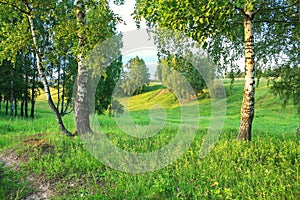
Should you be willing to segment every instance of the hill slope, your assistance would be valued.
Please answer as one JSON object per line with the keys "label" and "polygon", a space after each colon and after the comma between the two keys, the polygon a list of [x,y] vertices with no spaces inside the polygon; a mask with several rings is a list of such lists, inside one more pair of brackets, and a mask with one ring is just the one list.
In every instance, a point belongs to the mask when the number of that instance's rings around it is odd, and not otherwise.
{"label": "hill slope", "polygon": [[[283,109],[281,100],[271,94],[266,80],[261,80],[259,85],[256,89],[255,100],[255,116],[253,124],[253,131],[265,132],[277,134],[287,133],[294,134],[300,121],[300,117],[295,108],[291,105],[284,108]],[[142,115],[147,115],[149,109],[153,106],[158,104],[167,110],[170,118],[175,118],[180,119],[180,106],[175,97],[169,90],[160,85],[151,85],[146,88],[145,93],[131,97],[129,103],[126,107],[132,114],[133,118]],[[226,102],[226,116],[225,129],[238,129],[240,121],[240,110],[242,101],[243,87],[244,80],[235,80],[233,87],[230,89],[229,81],[224,80],[224,85],[227,93]],[[199,103],[200,113],[201,117],[203,117],[201,127],[206,128],[208,127],[210,121],[206,118],[210,116],[211,108],[211,103],[210,99],[204,98],[200,98],[199,100],[188,103],[193,105]],[[125,103],[124,98],[121,102]]]}
{"label": "hill slope", "polygon": [[[300,199],[300,139],[295,137],[295,130],[299,119],[295,109],[291,105],[283,109],[279,100],[271,95],[264,80],[257,89],[256,96],[256,117],[254,121],[253,142],[239,142],[235,140],[239,124],[240,116],[239,112],[242,99],[243,81],[236,80],[231,91],[227,82],[225,82],[227,93],[227,112],[225,124],[221,137],[213,149],[203,158],[199,153],[202,149],[203,136],[207,134],[206,130],[211,120],[210,111],[210,100],[205,98],[188,103],[186,107],[191,109],[193,105],[199,105],[201,120],[195,138],[183,154],[177,154],[177,150],[181,145],[180,140],[177,147],[151,161],[149,166],[155,166],[168,160],[170,153],[175,153],[177,159],[157,171],[139,174],[126,173],[115,169],[113,163],[105,165],[90,152],[81,137],[70,138],[59,133],[55,119],[46,102],[41,99],[37,104],[37,118],[33,120],[18,118],[8,118],[1,113],[0,118],[0,199],[26,199],[42,192],[39,186],[46,186],[47,191],[51,191],[51,196],[55,199]],[[108,116],[99,116],[99,123],[105,134],[111,143],[128,152],[145,153],[154,152],[161,149],[172,142],[179,133],[178,128],[181,118],[181,110],[173,95],[162,87],[157,85],[148,87],[145,93],[131,98],[128,108],[131,116],[136,123],[145,127],[151,122],[148,108],[159,103],[164,107],[167,115],[165,127],[152,137],[148,138],[136,138],[127,134],[128,130],[120,130],[114,119]],[[69,114],[63,119],[69,129],[74,130],[74,118]],[[113,161],[121,158],[101,146],[98,152],[112,155]],[[12,166],[7,166],[7,158],[14,158],[18,164],[18,171]],[[128,157],[126,163],[122,162],[122,166],[134,163],[133,157]],[[27,177],[36,177],[29,181]],[[187,131],[185,136],[190,136]]]}

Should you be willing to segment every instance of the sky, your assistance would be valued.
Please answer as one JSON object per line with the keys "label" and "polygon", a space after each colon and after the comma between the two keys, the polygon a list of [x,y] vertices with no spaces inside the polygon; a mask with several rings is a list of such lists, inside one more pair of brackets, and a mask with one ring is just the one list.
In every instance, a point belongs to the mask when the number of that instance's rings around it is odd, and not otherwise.
{"label": "sky", "polygon": [[110,5],[115,14],[118,14],[123,20],[125,22],[117,25],[117,30],[125,35],[123,39],[123,43],[124,47],[122,51],[124,65],[132,58],[138,56],[144,60],[146,64],[150,74],[150,79],[154,79],[154,75],[156,71],[157,61],[158,63],[157,50],[153,40],[150,39],[146,31],[146,27],[145,22],[141,22],[141,26],[140,30],[137,29],[136,24],[130,13],[133,13],[135,5],[135,0],[126,0],[124,5],[119,5],[121,6],[116,5],[110,0]]}
{"label": "sky", "polygon": [[[149,39],[149,37],[145,30],[146,26],[144,21],[141,22],[141,29],[137,30],[136,24],[134,20],[131,15],[134,11],[135,4],[136,0],[125,0],[124,5],[119,6],[114,4],[113,1],[110,1],[110,6],[114,12],[124,19],[124,23],[117,25],[117,30],[128,35],[133,35],[124,41],[124,45],[127,50],[122,52],[124,65],[132,58],[138,56],[144,60],[149,70],[152,80],[154,77],[154,73],[156,72],[156,68],[158,60],[157,53],[157,49],[154,47],[155,45],[153,40]],[[143,37],[143,41],[139,43],[140,47],[131,44],[137,43],[136,42],[134,37],[139,36]],[[243,72],[244,69],[244,60],[243,58],[236,63]]]}
{"label": "sky", "polygon": [[115,13],[122,17],[123,20],[125,21],[126,25],[122,24],[120,24],[117,26],[118,30],[124,32],[132,30],[136,30],[136,26],[134,21],[130,15],[133,13],[135,5],[135,0],[126,0],[124,4],[119,6],[114,4],[111,0],[110,2],[110,6]]}

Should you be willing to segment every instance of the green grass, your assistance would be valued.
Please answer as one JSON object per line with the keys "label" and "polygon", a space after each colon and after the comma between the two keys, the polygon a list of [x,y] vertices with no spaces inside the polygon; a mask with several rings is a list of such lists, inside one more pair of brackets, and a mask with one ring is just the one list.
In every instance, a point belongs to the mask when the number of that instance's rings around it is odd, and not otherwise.
{"label": "green grass", "polygon": [[14,170],[10,169],[3,170],[3,164],[0,164],[0,199],[22,199],[24,198],[32,192],[32,189],[28,182],[25,180],[24,176],[24,172],[18,172]]}
{"label": "green grass", "polygon": [[[199,154],[202,144],[202,139],[206,132],[210,122],[210,99],[199,99],[200,114],[202,118],[195,139],[186,152],[170,165],[157,171],[143,174],[134,174],[117,171],[103,164],[91,155],[86,149],[84,144],[79,137],[69,138],[59,133],[55,119],[45,102],[41,101],[37,102],[37,119],[33,120],[7,118],[1,113],[0,118],[0,151],[11,151],[28,161],[21,166],[22,172],[18,174],[12,170],[2,170],[0,180],[1,186],[8,177],[2,173],[12,174],[16,177],[24,177],[29,174],[42,177],[53,185],[56,195],[55,199],[300,199],[300,140],[295,135],[296,129],[299,119],[295,109],[291,105],[283,109],[279,100],[271,95],[265,81],[262,81],[256,92],[256,110],[253,128],[253,141],[248,143],[235,141],[240,119],[240,108],[242,99],[243,81],[236,80],[232,90],[229,89],[229,85],[226,81],[227,101],[226,119],[222,135],[214,149],[204,158],[200,158]],[[106,116],[99,116],[100,125],[111,142],[125,150],[136,152],[148,152],[157,150],[170,143],[177,133],[180,116],[180,109],[172,94],[159,92],[164,88],[156,85],[147,87],[147,92],[130,99],[129,107],[133,120],[138,124],[145,126],[151,122],[147,111],[152,106],[159,103],[166,108],[167,118],[166,126],[156,135],[150,139],[136,139],[119,130],[113,118]],[[31,189],[23,179],[19,185],[10,184],[9,193],[0,187],[0,199],[15,198],[22,188]],[[63,119],[71,131],[75,130],[73,116],[68,116]],[[187,105],[199,103],[195,101]]]}
{"label": "green grass", "polygon": [[7,169],[4,170],[4,166],[3,163],[0,163],[0,199],[22,199],[24,198],[32,192],[32,189],[28,182],[25,179],[24,172],[5,168]]}

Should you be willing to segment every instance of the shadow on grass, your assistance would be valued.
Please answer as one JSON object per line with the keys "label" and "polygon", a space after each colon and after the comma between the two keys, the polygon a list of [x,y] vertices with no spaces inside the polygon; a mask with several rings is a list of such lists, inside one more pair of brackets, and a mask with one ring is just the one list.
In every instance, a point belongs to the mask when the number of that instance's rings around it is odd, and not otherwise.
{"label": "shadow on grass", "polygon": [[143,93],[148,92],[149,92],[161,89],[165,89],[166,88],[162,85],[148,85],[150,86],[146,86],[143,90]]}

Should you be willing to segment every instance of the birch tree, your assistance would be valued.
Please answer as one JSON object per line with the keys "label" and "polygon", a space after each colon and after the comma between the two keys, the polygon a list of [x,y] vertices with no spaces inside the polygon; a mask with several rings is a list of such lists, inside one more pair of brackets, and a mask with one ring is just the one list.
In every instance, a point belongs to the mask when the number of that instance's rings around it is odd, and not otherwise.
{"label": "birch tree", "polygon": [[[66,57],[77,58],[78,72],[77,85],[75,93],[76,95],[74,108],[76,122],[77,132],[82,133],[90,132],[89,121],[89,113],[87,101],[87,77],[88,67],[84,63],[85,56],[98,44],[115,34],[115,25],[118,18],[110,11],[107,0],[93,1],[74,0],[52,1],[46,1],[36,0],[32,1],[24,0],[19,1],[13,0],[0,0],[0,11],[5,14],[0,17],[0,21],[3,26],[0,32],[1,41],[0,50],[0,58],[6,58],[10,59],[14,62],[16,58],[16,54],[20,49],[33,50],[35,57],[35,61],[39,77],[43,85],[48,103],[55,115],[61,131],[69,136],[73,135],[67,130],[62,121],[61,114],[53,101],[49,87],[48,79],[51,69],[49,63],[54,67],[55,63],[60,63],[61,52],[64,52]],[[116,1],[116,3],[122,3],[122,1]],[[64,48],[59,47],[64,45]]]}
{"label": "birch tree", "polygon": [[[89,115],[94,108],[90,108],[90,101],[94,101],[94,97],[90,97],[87,95],[95,93],[92,91],[88,91],[94,89],[89,88],[89,66],[84,62],[89,52],[95,47],[114,35],[115,35],[115,26],[118,19],[110,9],[106,0],[96,1],[91,1],[77,0],[76,3],[76,18],[77,26],[78,48],[76,52],[77,53],[78,71],[76,83],[76,90],[75,95],[74,109],[77,132],[79,134],[84,134],[92,131],[90,126]],[[100,70],[105,71],[106,66],[99,66]]]}
{"label": "birch tree", "polygon": [[[243,102],[241,108],[241,120],[238,135],[238,140],[251,140],[252,128],[252,123],[254,118],[255,86],[255,70],[258,65],[268,65],[274,60],[278,60],[287,50],[286,46],[292,46],[295,40],[289,40],[293,28],[299,26],[298,20],[299,6],[299,2],[295,0],[291,1],[279,0],[281,1],[253,0],[224,1],[210,0],[203,1],[183,0],[168,0],[164,1],[148,0],[137,0],[136,9],[134,15],[137,20],[146,19],[149,28],[157,27],[168,28],[184,32],[202,45],[207,50],[213,61],[218,64],[220,68],[228,68],[235,61],[244,58],[245,83],[243,95]],[[289,59],[295,58],[298,54],[289,52]]]}
{"label": "birch tree", "polygon": [[89,116],[88,91],[88,69],[84,62],[83,50],[84,44],[84,31],[85,21],[84,23],[85,17],[85,8],[84,1],[82,0],[78,0],[76,4],[76,16],[78,31],[78,45],[79,51],[77,56],[78,68],[78,73],[76,83],[76,93],[74,105],[74,109],[76,125],[77,130],[78,134],[84,134],[82,133],[92,132],[90,126]]}
{"label": "birch tree", "polygon": [[[50,90],[47,78],[45,73],[47,69],[43,65],[41,53],[41,49],[39,39],[42,37],[39,37],[38,32],[36,28],[36,23],[40,16],[44,17],[52,11],[56,4],[56,1],[36,1],[32,2],[27,0],[18,1],[14,0],[4,0],[0,2],[1,9],[5,14],[6,20],[11,18],[17,21],[14,23],[4,23],[5,27],[4,31],[10,29],[17,24],[19,28],[15,33],[18,37],[13,40],[11,39],[9,34],[13,33],[7,33],[6,37],[4,42],[10,42],[15,46],[9,45],[2,53],[2,57],[8,56],[7,53],[12,51],[11,60],[15,57],[13,53],[17,52],[21,48],[29,47],[28,40],[33,43],[29,44],[32,46],[35,56],[36,65],[39,76],[42,82],[47,101],[51,109],[54,113],[56,117],[60,130],[66,135],[71,136],[72,134],[67,130],[57,109],[53,101]],[[29,28],[29,34],[27,33]]]}

